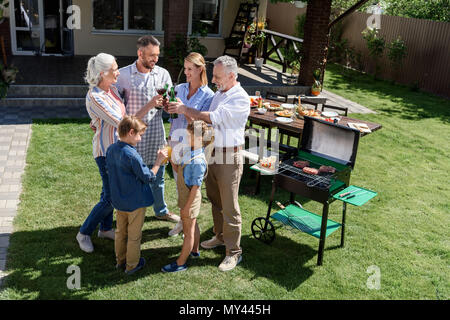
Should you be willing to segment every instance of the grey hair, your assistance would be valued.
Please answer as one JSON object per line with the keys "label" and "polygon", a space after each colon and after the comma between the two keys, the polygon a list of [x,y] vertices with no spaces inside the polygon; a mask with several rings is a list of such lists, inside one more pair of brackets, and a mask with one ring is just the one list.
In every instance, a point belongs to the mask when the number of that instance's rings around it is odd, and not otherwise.
{"label": "grey hair", "polygon": [[102,78],[101,73],[107,74],[111,68],[114,61],[115,61],[115,57],[109,54],[104,53],[100,53],[95,56],[89,59],[87,68],[84,80],[88,83],[91,88],[98,85]]}
{"label": "grey hair", "polygon": [[215,67],[218,63],[219,64],[223,65],[225,69],[227,74],[231,72],[232,73],[234,73],[235,77],[236,80],[238,76],[238,70],[237,61],[233,58],[229,56],[226,55],[218,57],[213,63]]}

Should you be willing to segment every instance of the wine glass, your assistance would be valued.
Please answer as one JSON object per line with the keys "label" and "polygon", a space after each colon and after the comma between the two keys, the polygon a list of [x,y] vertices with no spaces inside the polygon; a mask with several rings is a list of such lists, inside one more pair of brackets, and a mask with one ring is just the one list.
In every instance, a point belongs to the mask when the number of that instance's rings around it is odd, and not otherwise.
{"label": "wine glass", "polygon": [[171,157],[172,148],[171,147],[166,141],[164,144],[160,145],[159,150],[167,150],[168,152],[168,157],[162,161],[161,165],[163,165],[167,164],[169,160]]}
{"label": "wine glass", "polygon": [[[166,99],[166,97],[164,96],[167,91],[167,86],[164,87],[160,88],[159,88],[156,90],[158,94],[159,95],[163,95],[163,98]],[[163,105],[157,105],[156,107],[157,109],[161,109],[165,106]]]}

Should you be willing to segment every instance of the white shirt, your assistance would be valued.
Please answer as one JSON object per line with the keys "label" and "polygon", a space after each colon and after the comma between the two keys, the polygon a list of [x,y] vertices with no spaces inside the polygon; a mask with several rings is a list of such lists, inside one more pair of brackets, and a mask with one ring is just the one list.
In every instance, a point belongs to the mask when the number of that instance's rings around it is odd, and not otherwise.
{"label": "white shirt", "polygon": [[215,138],[214,143],[215,147],[233,147],[243,145],[245,142],[245,129],[250,110],[250,100],[248,95],[245,90],[241,87],[240,82],[225,92],[216,91],[210,106],[210,117],[214,130]]}

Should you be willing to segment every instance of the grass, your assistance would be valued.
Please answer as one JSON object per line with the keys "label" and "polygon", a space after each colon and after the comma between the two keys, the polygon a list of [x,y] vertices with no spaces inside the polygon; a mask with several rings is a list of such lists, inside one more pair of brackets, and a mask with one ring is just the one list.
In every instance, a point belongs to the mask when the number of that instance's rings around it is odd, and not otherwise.
{"label": "grass", "polygon": [[[240,191],[240,204],[243,218],[242,233],[243,261],[236,269],[225,274],[216,269],[224,255],[224,248],[201,250],[201,259],[189,261],[189,271],[178,274],[162,274],[159,268],[175,259],[181,249],[182,237],[166,237],[173,224],[155,219],[152,208],[148,209],[143,231],[142,253],[149,263],[143,271],[130,277],[115,270],[114,249],[111,241],[93,236],[94,254],[83,254],[74,238],[80,226],[98,199],[101,186],[99,174],[91,154],[92,133],[88,126],[89,120],[68,120],[34,121],[18,214],[14,222],[15,231],[11,237],[7,264],[8,276],[0,293],[0,299],[284,299],[437,299],[448,300],[450,296],[449,249],[450,212],[448,174],[450,170],[450,101],[420,92],[412,92],[409,88],[375,80],[369,76],[345,71],[338,66],[330,65],[326,73],[325,88],[374,110],[377,114],[358,114],[353,117],[383,124],[382,129],[361,139],[351,183],[377,191],[379,195],[361,207],[348,206],[345,248],[339,248],[340,232],[333,233],[326,241],[323,266],[316,267],[318,240],[306,234],[286,228],[277,229],[275,241],[268,245],[255,240],[251,234],[251,221],[266,214],[271,185],[269,177],[263,177],[261,194],[253,197],[254,180],[245,169]],[[201,240],[209,239],[213,234],[210,207],[203,190],[204,199],[200,216]],[[67,267],[77,264],[81,271],[81,289],[67,290]],[[171,209],[176,209],[176,188],[169,169],[166,173],[166,201]],[[380,290],[369,289],[366,283],[372,274],[366,270],[375,265],[380,269]],[[330,207],[330,219],[341,222],[341,205],[335,201]],[[320,204],[300,199],[307,209],[320,214]],[[286,192],[278,191],[276,198],[283,203],[290,197]]]}

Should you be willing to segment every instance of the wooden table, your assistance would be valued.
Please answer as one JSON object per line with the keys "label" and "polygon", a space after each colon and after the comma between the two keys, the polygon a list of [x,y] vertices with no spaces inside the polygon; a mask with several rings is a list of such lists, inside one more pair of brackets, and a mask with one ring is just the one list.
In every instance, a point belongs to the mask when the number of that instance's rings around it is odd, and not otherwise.
{"label": "wooden table", "polygon": [[[259,125],[266,128],[272,128],[276,127],[290,135],[294,137],[301,138],[301,134],[303,130],[304,120],[297,117],[295,117],[293,122],[289,123],[283,123],[275,120],[278,116],[275,115],[275,111],[268,111],[264,114],[257,114],[257,108],[252,107],[248,119],[252,125]],[[373,132],[382,128],[382,125],[375,123],[352,118],[343,116],[338,116],[339,120],[338,124],[343,126],[347,126],[350,122],[361,123],[366,123],[369,129]],[[362,131],[361,136],[364,136],[370,133],[363,133]],[[269,132],[270,135],[270,129]]]}

